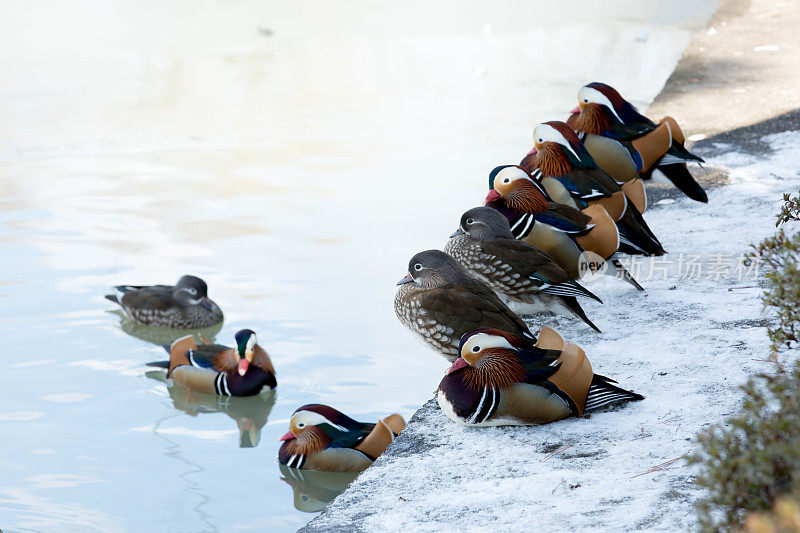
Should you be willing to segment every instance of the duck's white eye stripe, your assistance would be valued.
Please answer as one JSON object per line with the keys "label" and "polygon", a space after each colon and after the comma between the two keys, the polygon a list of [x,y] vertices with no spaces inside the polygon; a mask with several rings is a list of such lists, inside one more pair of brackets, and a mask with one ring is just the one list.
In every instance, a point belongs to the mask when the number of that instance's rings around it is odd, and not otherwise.
{"label": "duck's white eye stripe", "polygon": [[499,172],[495,179],[496,182],[498,178],[502,178],[502,183],[508,183],[515,180],[519,179],[528,178],[527,174],[521,169],[516,167],[507,167]]}
{"label": "duck's white eye stripe", "polygon": [[611,113],[624,125],[624,121],[620,118],[608,97],[598,90],[591,87],[584,86],[579,91],[578,97],[585,103],[594,103],[602,105],[608,108]]}
{"label": "duck's white eye stripe", "polygon": [[486,348],[502,348],[513,349],[513,346],[502,336],[491,335],[484,333],[479,333],[471,337],[462,348],[462,355],[470,352],[477,353]]}
{"label": "duck's white eye stripe", "polygon": [[246,347],[246,350],[249,352],[253,350],[256,343],[256,338],[255,334],[254,334],[249,337]]}
{"label": "duck's white eye stripe", "polygon": [[335,428],[340,431],[346,432],[350,430],[332,422],[325,417],[315,412],[309,411],[299,411],[292,416],[291,421],[293,423],[298,427],[309,426],[317,426],[323,424],[327,424]]}
{"label": "duck's white eye stripe", "polygon": [[534,138],[538,140],[539,143],[546,142],[554,142],[566,148],[580,161],[580,158],[562,133],[549,124],[538,124],[534,130]]}

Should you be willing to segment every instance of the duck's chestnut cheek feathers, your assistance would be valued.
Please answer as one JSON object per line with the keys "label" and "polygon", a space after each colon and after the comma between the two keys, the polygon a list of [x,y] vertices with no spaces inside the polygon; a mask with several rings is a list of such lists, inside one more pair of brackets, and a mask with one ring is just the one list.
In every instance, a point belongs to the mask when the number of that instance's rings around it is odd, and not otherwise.
{"label": "duck's chestnut cheek feathers", "polygon": [[481,350],[478,346],[478,351],[470,350],[469,351],[462,349],[462,353],[461,358],[470,366],[474,366],[480,359],[483,355]]}
{"label": "duck's chestnut cheek feathers", "polygon": [[293,434],[296,438],[300,436],[306,428],[307,426],[306,424],[293,419],[290,422],[290,431],[289,433]]}

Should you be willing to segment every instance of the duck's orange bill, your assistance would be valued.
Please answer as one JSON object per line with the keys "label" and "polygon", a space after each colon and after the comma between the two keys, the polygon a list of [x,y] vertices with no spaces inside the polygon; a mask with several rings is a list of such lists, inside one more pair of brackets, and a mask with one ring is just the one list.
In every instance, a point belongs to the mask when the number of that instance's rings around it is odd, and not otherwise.
{"label": "duck's orange bill", "polygon": [[446,375],[456,371],[467,366],[468,366],[468,364],[463,358],[459,357],[459,358],[455,360],[451,367],[446,371]]}
{"label": "duck's orange bill", "polygon": [[285,441],[295,439],[296,437],[292,432],[291,430],[289,431],[278,440],[281,441]]}
{"label": "duck's orange bill", "polygon": [[246,359],[240,359],[238,363],[238,372],[240,376],[244,376],[248,369],[249,365],[249,361]]}
{"label": "duck's orange bill", "polygon": [[500,198],[501,197],[499,193],[494,189],[490,190],[486,197],[485,202],[487,204],[491,202]]}

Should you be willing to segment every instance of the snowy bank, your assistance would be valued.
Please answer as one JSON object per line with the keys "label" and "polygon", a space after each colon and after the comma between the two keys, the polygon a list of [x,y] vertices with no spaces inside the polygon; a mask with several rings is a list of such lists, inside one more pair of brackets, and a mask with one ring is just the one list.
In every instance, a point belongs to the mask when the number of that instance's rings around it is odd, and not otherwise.
{"label": "snowy bank", "polygon": [[757,156],[740,153],[733,145],[712,145],[709,164],[726,170],[730,185],[710,190],[708,206],[687,199],[669,200],[647,214],[648,222],[670,253],[665,258],[641,259],[635,264],[647,293],[638,293],[617,280],[602,279],[588,286],[605,300],[605,306],[587,304],[587,311],[604,333],[596,334],[567,319],[545,321],[585,348],[596,371],[614,378],[647,397],[644,401],[582,419],[572,419],[540,427],[464,428],[446,419],[433,401],[427,403],[397,441],[305,530],[482,530],[487,527],[568,530],[591,528],[687,530],[695,523],[693,503],[699,493],[692,481],[694,471],[681,458],[693,448],[693,438],[701,429],[733,413],[741,400],[738,388],[752,373],[769,370],[768,345],[760,299],[762,271],[737,265],[751,244],[771,234],[782,193],[799,189],[800,179],[794,147],[800,144],[800,131],[768,135],[761,140],[773,153]]}

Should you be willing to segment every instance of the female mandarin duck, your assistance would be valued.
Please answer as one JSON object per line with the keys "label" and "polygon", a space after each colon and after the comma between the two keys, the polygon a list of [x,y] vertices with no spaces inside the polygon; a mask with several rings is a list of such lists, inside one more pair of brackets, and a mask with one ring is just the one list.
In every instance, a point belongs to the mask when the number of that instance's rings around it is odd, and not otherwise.
{"label": "female mandarin duck", "polygon": [[616,222],[620,235],[620,251],[631,254],[660,255],[666,253],[642,217],[639,211],[628,198],[618,183],[596,164],[573,130],[566,123],[555,121],[538,124],[534,130],[534,142],[537,152],[533,157],[527,156],[520,165],[535,178],[542,179],[542,185],[551,197],[566,199],[564,188],[578,208],[600,203]]}
{"label": "female mandarin duck", "polygon": [[575,203],[565,188],[553,178],[546,178],[553,182],[549,188],[557,195],[556,200],[571,204],[554,203],[546,190],[521,166],[507,165],[495,168],[490,175],[489,184],[491,190],[486,199],[486,204],[504,215],[509,222],[512,235],[517,239],[523,240],[547,254],[573,278],[578,279],[587,271],[582,269],[586,264],[584,251],[591,251],[613,268],[602,271],[610,275],[616,275],[640,290],[644,290],[627,271],[618,259],[612,257],[619,247],[619,233],[615,224],[601,205],[591,206],[585,210],[594,213],[591,218],[574,207]]}
{"label": "female mandarin duck", "polygon": [[528,338],[535,342],[535,337],[523,320],[504,303],[488,285],[469,274],[454,258],[439,250],[428,250],[417,254],[410,260],[408,274],[397,283],[400,287],[396,294],[394,305],[396,314],[400,321],[424,342],[451,362],[457,358],[459,341],[464,333],[480,327],[492,327],[514,332],[518,336]]}
{"label": "female mandarin duck", "polygon": [[380,456],[405,426],[405,422],[399,414],[393,414],[381,420],[376,424],[359,422],[328,406],[317,404],[310,404],[297,408],[290,420],[290,430],[280,439],[283,443],[279,450],[279,463],[292,468],[336,472],[359,472],[365,469]]}
{"label": "female mandarin duck", "polygon": [[694,200],[706,203],[708,199],[706,193],[693,177],[686,167],[686,162],[703,162],[703,159],[691,153],[684,146],[685,136],[673,117],[665,117],[657,124],[641,114],[612,87],[602,83],[594,82],[582,87],[578,92],[579,106],[572,113],[567,122],[576,130],[585,136],[587,147],[598,164],[604,168],[619,164],[620,158],[610,152],[602,150],[596,136],[608,137],[620,141],[628,150],[642,178],[646,180],[652,179],[653,170],[659,170],[680,190]]}
{"label": "female mandarin duck", "polygon": [[256,334],[251,330],[245,329],[235,333],[236,349],[206,342],[198,346],[191,335],[178,339],[169,347],[165,347],[170,354],[170,360],[150,363],[148,365],[168,369],[167,376],[177,384],[194,391],[223,396],[250,396],[260,393],[264,387],[274,389],[277,385],[274,368],[270,359],[265,350],[257,344]]}
{"label": "female mandarin duck", "polygon": [[479,329],[465,334],[459,345],[460,358],[455,361],[439,385],[437,400],[443,412],[455,422],[470,426],[522,425],[545,424],[572,416],[581,417],[587,411],[615,404],[644,399],[641,395],[616,387],[613,380],[593,373],[592,367],[581,348],[564,340],[552,329],[545,327],[539,332],[539,339],[535,344],[504,331],[493,329]]}
{"label": "female mandarin duck", "polygon": [[219,307],[207,295],[207,284],[200,278],[189,275],[183,275],[174,286],[165,285],[143,286],[122,285],[114,287],[120,294],[105,295],[107,299],[120,305],[131,319],[139,324],[180,329],[195,329],[208,327],[222,322],[223,314]]}
{"label": "female mandarin duck", "polygon": [[573,279],[547,255],[528,243],[514,239],[507,219],[498,211],[489,207],[475,207],[462,215],[459,227],[446,244],[445,251],[481,280],[488,284],[511,309],[522,315],[530,315],[545,311],[576,316],[598,332],[600,331],[589,319],[578,302],[576,296],[588,297],[602,303],[600,299]]}

